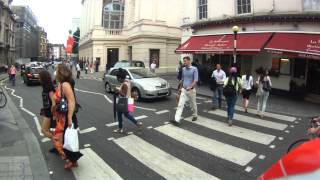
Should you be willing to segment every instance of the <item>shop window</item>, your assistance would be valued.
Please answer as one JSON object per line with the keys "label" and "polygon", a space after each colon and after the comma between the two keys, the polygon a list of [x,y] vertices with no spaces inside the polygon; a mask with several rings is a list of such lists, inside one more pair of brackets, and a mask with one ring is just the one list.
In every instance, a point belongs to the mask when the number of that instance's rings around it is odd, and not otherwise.
{"label": "shop window", "polygon": [[207,0],[198,0],[198,11],[199,15],[198,13],[199,20],[204,19],[208,18],[207,17]]}
{"label": "shop window", "polygon": [[238,14],[244,14],[251,13],[251,0],[237,0],[237,10]]}
{"label": "shop window", "polygon": [[306,70],[306,64],[307,64],[305,59],[296,59],[294,60],[293,73],[293,77],[296,78],[304,79],[305,78]]}
{"label": "shop window", "polygon": [[280,74],[285,75],[290,75],[291,65],[290,60],[286,58],[274,58],[272,61],[272,66],[270,71],[270,75],[275,76],[279,76]]}

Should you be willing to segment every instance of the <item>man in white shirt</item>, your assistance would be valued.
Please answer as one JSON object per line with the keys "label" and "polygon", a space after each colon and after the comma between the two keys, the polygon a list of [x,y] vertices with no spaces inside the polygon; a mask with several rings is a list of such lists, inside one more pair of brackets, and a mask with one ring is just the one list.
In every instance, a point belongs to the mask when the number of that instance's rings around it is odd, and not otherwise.
{"label": "man in white shirt", "polygon": [[217,87],[213,94],[212,102],[213,106],[212,109],[216,109],[217,107],[221,108],[222,101],[223,89],[224,83],[226,79],[226,73],[221,69],[221,65],[219,64],[216,65],[216,70],[214,70],[211,77],[216,79],[217,85]]}
{"label": "man in white shirt", "polygon": [[153,60],[151,65],[150,66],[150,71],[154,73],[155,73],[156,68],[157,66],[155,61]]}
{"label": "man in white shirt", "polygon": [[77,75],[77,79],[81,78],[80,77],[80,76],[81,69],[79,63],[78,61],[76,67]]}

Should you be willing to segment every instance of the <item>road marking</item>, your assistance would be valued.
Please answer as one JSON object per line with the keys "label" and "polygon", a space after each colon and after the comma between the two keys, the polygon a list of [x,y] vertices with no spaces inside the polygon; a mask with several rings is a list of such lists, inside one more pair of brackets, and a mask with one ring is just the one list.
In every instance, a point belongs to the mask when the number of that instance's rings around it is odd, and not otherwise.
{"label": "road marking", "polygon": [[167,125],[166,125],[155,128],[155,130],[176,140],[190,146],[212,155],[221,158],[239,165],[244,166],[246,165],[256,157],[256,154],[234,146],[208,138],[203,136],[198,135],[189,131],[179,128],[171,124]]}
{"label": "road marking", "polygon": [[84,144],[84,147],[87,148],[91,146],[90,144]]}
{"label": "road marking", "polygon": [[288,130],[286,130],[285,133],[290,133],[290,131]]}
{"label": "road marking", "polygon": [[94,131],[98,130],[94,127],[91,127],[80,131],[79,133],[82,134],[88,133]]}
{"label": "road marking", "polygon": [[114,137],[110,137],[109,139],[108,137],[108,141],[111,141],[115,139]]}
{"label": "road marking", "polygon": [[264,155],[259,155],[259,157],[258,158],[262,160],[263,160],[267,157]]}
{"label": "road marking", "polygon": [[147,108],[136,106],[135,107],[135,108],[145,110],[152,111],[156,112],[154,111],[158,111],[155,109]]}
{"label": "road marking", "polygon": [[206,103],[212,103],[212,100],[208,100],[206,101],[204,102]]}
{"label": "road marking", "polygon": [[103,96],[109,103],[113,103],[113,101],[104,94],[95,92],[82,90],[75,88],[76,91],[90,94],[99,95]]}
{"label": "road marking", "polygon": [[113,141],[120,147],[147,167],[151,169],[166,179],[170,179],[174,180],[179,179],[187,180],[192,179],[219,179],[177,158],[169,154],[155,146],[134,135],[130,135],[125,137],[123,137]]}
{"label": "road marking", "polygon": [[147,129],[152,129],[154,127],[152,126],[148,126]]}
{"label": "road marking", "polygon": [[272,135],[267,134],[236,126],[228,127],[227,128],[226,123],[225,123],[211,119],[206,118],[199,115],[197,121],[192,121],[192,117],[189,117],[184,120],[186,120],[190,122],[207,128],[224,133],[229,135],[247,140],[258,143],[266,145],[269,145],[276,137]]}
{"label": "road marking", "polygon": [[247,166],[245,170],[247,172],[251,172],[253,168],[249,166]]}
{"label": "road marking", "polygon": [[122,180],[122,178],[107,164],[90,148],[86,148],[80,151],[84,155],[80,158],[78,162],[79,166],[76,168],[72,168],[73,173],[75,177],[75,179],[80,180],[96,179],[97,180],[109,179],[116,180]]}
{"label": "road marking", "polygon": [[32,117],[37,116],[35,114],[28,110],[23,107],[20,109],[22,110],[31,116],[34,116]]}
{"label": "road marking", "polygon": [[42,129],[38,119],[35,115],[33,118],[37,128],[38,132],[40,136],[44,136],[41,129]]}
{"label": "road marking", "polygon": [[132,132],[127,132],[127,135],[132,135],[134,133]]}
{"label": "road marking", "polygon": [[196,99],[202,100],[206,100],[208,98],[198,97],[197,95]]}
{"label": "road marking", "polygon": [[51,141],[52,140],[46,137],[44,138],[42,138],[41,142],[43,143]]}
{"label": "road marking", "polygon": [[170,124],[170,122],[164,122],[165,125]]}
{"label": "road marking", "polygon": [[268,146],[272,149],[273,149],[277,146],[273,145]]}
{"label": "road marking", "polygon": [[143,115],[141,116],[135,117],[136,120],[139,120],[147,118],[148,116]]}
{"label": "road marking", "polygon": [[108,102],[112,104],[114,102],[110,99],[109,99],[105,94],[104,97]]}
{"label": "road marking", "polygon": [[168,110],[163,110],[161,111],[156,112],[156,114],[159,114],[157,115],[167,113],[171,111]]}
{"label": "road marking", "polygon": [[112,127],[118,125],[118,122],[115,122],[111,123],[105,125],[108,127]]}
{"label": "road marking", "polygon": [[[291,122],[295,121],[297,118],[289,116],[278,114],[267,112],[266,113],[265,111],[264,116],[269,117],[280,120]],[[249,113],[253,114],[257,114],[257,110],[249,108],[248,111]],[[239,111],[243,111],[244,110],[243,107],[239,106],[236,106],[235,109]]]}
{"label": "road marking", "polygon": [[278,137],[279,140],[282,141],[285,139],[282,137]]}
{"label": "road marking", "polygon": [[[251,117],[242,115],[240,114],[236,114],[235,112],[234,117],[234,119],[243,122],[253,124],[259,126],[266,127],[271,129],[282,130],[286,129],[288,126],[289,125],[273,122],[264,120]],[[209,114],[212,114],[224,117],[226,117],[227,113],[228,112],[224,111],[218,109],[213,111],[208,111]],[[206,112],[205,110],[204,112]]]}

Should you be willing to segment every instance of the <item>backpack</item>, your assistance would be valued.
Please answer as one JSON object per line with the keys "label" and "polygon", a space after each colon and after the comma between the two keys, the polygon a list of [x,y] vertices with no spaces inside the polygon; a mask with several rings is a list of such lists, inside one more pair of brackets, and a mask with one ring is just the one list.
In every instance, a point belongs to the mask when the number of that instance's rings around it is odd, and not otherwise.
{"label": "backpack", "polygon": [[272,89],[271,88],[269,80],[265,80],[267,81],[262,81],[262,86],[263,90],[268,92]]}
{"label": "backpack", "polygon": [[226,98],[227,97],[233,96],[237,94],[236,87],[235,89],[236,82],[235,85],[233,85],[231,80],[229,79],[231,78],[228,78],[228,82],[227,84],[223,89],[223,94]]}
{"label": "backpack", "polygon": [[210,80],[209,85],[210,83],[210,90],[215,91],[217,88],[217,82],[215,77],[212,77]]}

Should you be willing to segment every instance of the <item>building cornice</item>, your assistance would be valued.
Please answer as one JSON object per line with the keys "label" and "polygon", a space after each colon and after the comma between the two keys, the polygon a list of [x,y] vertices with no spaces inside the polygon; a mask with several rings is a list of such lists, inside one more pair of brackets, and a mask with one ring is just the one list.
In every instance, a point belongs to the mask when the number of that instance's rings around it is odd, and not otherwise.
{"label": "building cornice", "polygon": [[255,15],[249,14],[251,15],[244,15],[232,17],[229,17],[224,19],[210,20],[211,19],[205,20],[201,20],[196,22],[192,24],[188,24],[181,26],[184,27],[190,27],[196,30],[199,29],[209,27],[219,26],[224,25],[245,24],[256,23],[262,23],[271,22],[269,23],[280,22],[284,23],[291,22],[320,22],[320,13],[303,13],[299,14],[273,14]]}

